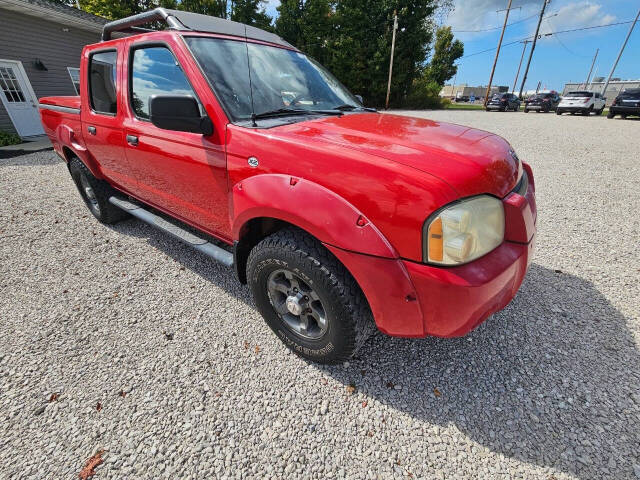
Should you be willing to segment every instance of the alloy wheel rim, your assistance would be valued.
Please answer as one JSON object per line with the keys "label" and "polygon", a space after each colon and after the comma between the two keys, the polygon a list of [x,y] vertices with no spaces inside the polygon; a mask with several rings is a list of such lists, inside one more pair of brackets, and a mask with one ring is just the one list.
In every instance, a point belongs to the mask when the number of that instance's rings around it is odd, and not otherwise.
{"label": "alloy wheel rim", "polygon": [[287,269],[278,269],[271,273],[267,281],[267,290],[271,304],[288,329],[300,336],[309,339],[318,339],[325,335],[328,328],[328,322],[325,308],[320,298],[313,288],[297,274]]}
{"label": "alloy wheel rim", "polygon": [[80,182],[82,191],[90,209],[99,215],[100,211],[99,203],[94,191],[89,182],[85,174],[80,174]]}

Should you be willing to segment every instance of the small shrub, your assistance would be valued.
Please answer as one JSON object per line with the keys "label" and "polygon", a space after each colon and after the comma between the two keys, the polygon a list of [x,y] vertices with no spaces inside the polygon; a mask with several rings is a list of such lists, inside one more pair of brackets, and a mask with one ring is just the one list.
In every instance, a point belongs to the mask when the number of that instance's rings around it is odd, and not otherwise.
{"label": "small shrub", "polygon": [[415,80],[412,85],[411,90],[406,99],[403,106],[409,109],[439,109],[443,108],[442,99],[439,94],[442,87],[434,81],[428,81],[424,76]]}
{"label": "small shrub", "polygon": [[13,145],[17,144],[22,143],[22,139],[16,134],[0,131],[0,146],[4,146]]}

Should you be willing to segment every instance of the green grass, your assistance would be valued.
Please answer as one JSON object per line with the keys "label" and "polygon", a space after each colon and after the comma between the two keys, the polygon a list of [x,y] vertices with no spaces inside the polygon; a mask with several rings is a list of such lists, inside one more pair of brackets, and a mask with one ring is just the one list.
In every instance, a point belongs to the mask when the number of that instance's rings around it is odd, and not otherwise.
{"label": "green grass", "polygon": [[458,103],[454,103],[452,102],[445,107],[445,109],[460,110],[483,110],[484,108],[483,104]]}

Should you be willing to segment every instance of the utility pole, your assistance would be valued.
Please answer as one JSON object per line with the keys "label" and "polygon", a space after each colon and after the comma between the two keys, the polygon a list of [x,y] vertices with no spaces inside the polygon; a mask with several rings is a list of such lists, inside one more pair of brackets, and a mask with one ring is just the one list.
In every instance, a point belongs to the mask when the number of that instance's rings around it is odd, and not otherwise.
{"label": "utility pole", "polygon": [[395,9],[394,11],[394,21],[392,37],[392,43],[391,50],[389,71],[387,92],[386,97],[385,109],[389,109],[389,103],[391,83],[393,63],[395,45],[395,41],[396,33],[398,26],[398,19],[397,14]]}
{"label": "utility pole", "polygon": [[500,51],[503,38],[507,24],[508,19],[511,8],[512,0],[509,0],[508,5],[506,11],[504,23],[502,29],[495,56],[493,66],[491,72],[490,77],[485,96],[484,102],[484,106],[486,107],[490,93],[491,87],[492,82]]}
{"label": "utility pole", "polygon": [[597,57],[599,52],[599,49],[597,49],[592,62],[591,67],[588,74],[585,84],[585,88],[588,86],[590,78],[591,78],[591,74],[593,70],[595,63]]}
{"label": "utility pole", "polygon": [[625,48],[629,38],[640,16],[640,9],[635,18],[625,39],[617,57],[615,61],[601,93],[603,97],[604,96],[610,80],[614,73],[615,69],[622,54]]}
{"label": "utility pole", "polygon": [[541,24],[547,4],[551,0],[543,0],[543,5],[540,14],[539,19],[536,30],[526,68],[523,77],[519,93],[519,98],[522,99],[522,94],[527,77],[532,58],[536,45],[538,37]]}
{"label": "utility pole", "polygon": [[527,44],[531,42],[528,40],[524,40],[522,43],[524,44],[523,49],[522,55],[520,61],[514,81],[512,89],[512,95],[515,91],[516,85],[523,59],[526,49]]}

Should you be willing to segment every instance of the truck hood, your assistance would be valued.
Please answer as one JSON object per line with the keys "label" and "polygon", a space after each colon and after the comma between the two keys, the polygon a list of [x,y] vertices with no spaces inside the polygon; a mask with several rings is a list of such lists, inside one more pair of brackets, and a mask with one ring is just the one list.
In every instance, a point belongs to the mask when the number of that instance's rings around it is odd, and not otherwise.
{"label": "truck hood", "polygon": [[487,193],[500,197],[506,196],[518,182],[519,166],[510,152],[510,144],[500,137],[488,132],[463,126],[424,119],[388,114],[372,113],[344,114],[339,117],[324,117],[320,119],[274,128],[272,134],[285,137],[291,141],[307,141],[329,142],[377,156],[406,165],[436,176],[454,188],[461,197]]}

